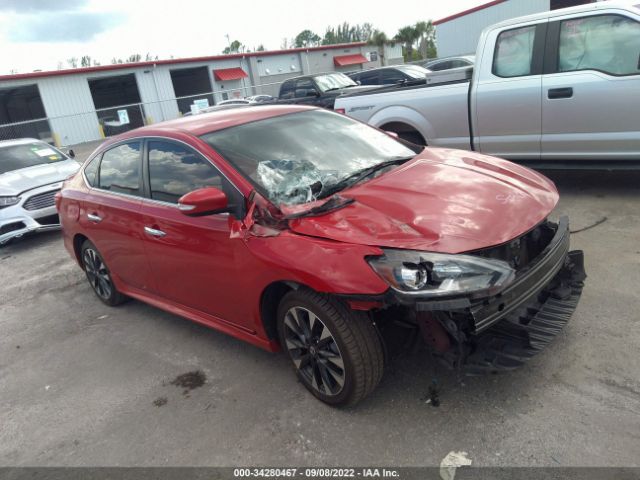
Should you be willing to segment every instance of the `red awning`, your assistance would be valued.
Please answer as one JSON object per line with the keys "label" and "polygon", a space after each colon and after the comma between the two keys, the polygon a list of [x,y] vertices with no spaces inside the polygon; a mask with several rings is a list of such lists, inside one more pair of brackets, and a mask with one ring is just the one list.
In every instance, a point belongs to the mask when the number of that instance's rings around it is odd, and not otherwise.
{"label": "red awning", "polygon": [[226,81],[237,80],[243,78],[248,77],[248,75],[240,66],[235,68],[219,69],[214,69],[213,71],[215,79],[219,81]]}
{"label": "red awning", "polygon": [[334,64],[337,66],[343,66],[360,64],[365,63],[370,61],[361,54],[353,54],[351,55],[334,56]]}

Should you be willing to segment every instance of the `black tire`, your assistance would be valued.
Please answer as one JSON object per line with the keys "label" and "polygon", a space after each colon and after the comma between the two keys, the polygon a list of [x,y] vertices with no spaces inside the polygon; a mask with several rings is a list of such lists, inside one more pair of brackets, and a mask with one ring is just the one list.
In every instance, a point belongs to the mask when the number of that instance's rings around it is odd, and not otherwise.
{"label": "black tire", "polygon": [[406,132],[398,132],[398,137],[403,140],[419,146],[426,146],[426,143],[422,137],[418,132],[413,132],[410,131]]}
{"label": "black tire", "polygon": [[90,240],[85,240],[81,247],[81,253],[82,265],[90,285],[99,299],[104,303],[110,306],[116,306],[126,301],[129,298],[120,293],[115,286],[111,277],[109,269],[94,244]]}
{"label": "black tire", "polygon": [[[306,289],[299,289],[286,294],[281,301],[278,310],[277,324],[280,343],[290,359],[298,377],[303,384],[312,394],[325,403],[336,406],[354,405],[370,394],[378,384],[383,374],[384,364],[383,346],[373,323],[365,313],[351,310],[348,306],[333,297]],[[295,329],[306,324],[306,328]],[[316,324],[319,319],[321,325]],[[309,321],[304,320],[305,315]]]}

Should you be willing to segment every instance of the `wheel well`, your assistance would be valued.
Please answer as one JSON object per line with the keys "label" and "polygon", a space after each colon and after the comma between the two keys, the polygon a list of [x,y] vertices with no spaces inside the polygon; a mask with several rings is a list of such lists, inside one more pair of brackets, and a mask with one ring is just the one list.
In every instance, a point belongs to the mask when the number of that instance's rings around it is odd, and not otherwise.
{"label": "wheel well", "polygon": [[279,281],[271,284],[263,291],[260,304],[261,317],[264,329],[269,339],[273,340],[277,340],[278,336],[277,331],[277,314],[279,303],[286,293],[294,289],[298,288],[298,286],[290,282]]}
{"label": "wheel well", "polygon": [[405,140],[409,141],[413,143],[420,142],[419,145],[427,145],[426,141],[420,132],[415,128],[405,123],[401,122],[390,122],[386,124],[379,127],[380,129],[397,133],[399,137]]}
{"label": "wheel well", "polygon": [[76,257],[76,259],[79,265],[82,266],[81,251],[82,244],[88,239],[87,237],[81,234],[78,234],[74,236],[73,241],[74,252]]}

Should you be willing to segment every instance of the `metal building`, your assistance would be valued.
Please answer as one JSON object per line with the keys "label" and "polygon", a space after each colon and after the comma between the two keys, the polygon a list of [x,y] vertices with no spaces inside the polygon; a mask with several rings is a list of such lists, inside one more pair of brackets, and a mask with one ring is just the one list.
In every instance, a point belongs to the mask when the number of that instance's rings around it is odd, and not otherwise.
{"label": "metal building", "polygon": [[470,54],[475,54],[478,40],[483,29],[493,24],[509,19],[536,13],[588,3],[594,0],[495,0],[433,22],[436,27],[436,40],[438,56],[443,57]]}
{"label": "metal building", "polygon": [[[377,48],[363,43],[354,43],[307,48],[120,64],[0,76],[0,139],[27,137],[39,138],[57,145],[69,145],[95,140],[147,124],[172,119],[189,112],[194,105],[201,107],[215,104],[223,100],[264,93],[277,96],[280,83],[293,76],[330,71],[350,71],[381,66],[381,58]],[[385,63],[397,63],[393,55],[402,53],[397,49],[384,49]]]}

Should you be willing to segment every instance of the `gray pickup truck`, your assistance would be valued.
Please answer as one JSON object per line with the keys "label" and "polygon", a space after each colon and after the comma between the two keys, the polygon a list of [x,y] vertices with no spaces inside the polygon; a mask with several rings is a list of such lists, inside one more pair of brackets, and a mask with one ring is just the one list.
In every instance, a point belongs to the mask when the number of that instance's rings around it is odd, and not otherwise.
{"label": "gray pickup truck", "polygon": [[505,21],[485,29],[479,40],[472,79],[443,84],[393,87],[337,97],[334,109],[384,130],[396,132],[401,138],[424,145],[473,150],[514,160],[548,161],[552,165],[564,160],[606,160],[608,165],[633,166],[640,157],[640,8],[612,2],[598,2],[592,4],[547,12]]}

